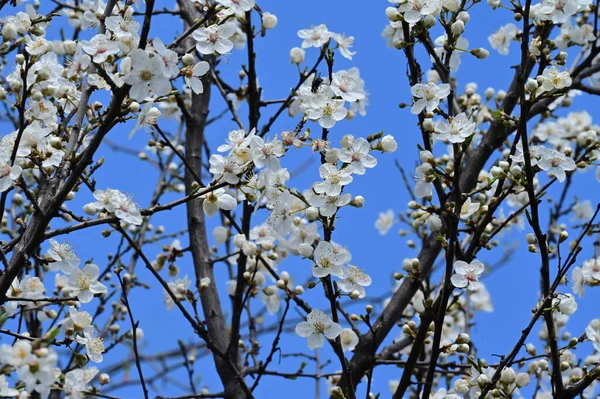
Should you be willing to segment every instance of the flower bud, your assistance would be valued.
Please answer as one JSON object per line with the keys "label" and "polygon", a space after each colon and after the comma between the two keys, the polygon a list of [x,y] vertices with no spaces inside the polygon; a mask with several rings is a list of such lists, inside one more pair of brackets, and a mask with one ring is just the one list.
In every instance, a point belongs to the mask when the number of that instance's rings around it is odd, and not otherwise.
{"label": "flower bud", "polygon": [[460,5],[460,0],[447,0],[445,4],[444,3],[444,8],[451,12],[455,12],[459,9]]}
{"label": "flower bud", "polygon": [[401,15],[397,9],[398,8],[392,7],[387,7],[385,11],[386,16],[390,21],[395,22],[401,19]]}
{"label": "flower bud", "polygon": [[385,135],[381,140],[381,146],[382,150],[384,153],[388,153],[395,152],[397,149],[397,144],[393,136],[389,135]]}
{"label": "flower bud", "polygon": [[423,19],[423,24],[427,29],[433,27],[436,23],[436,18],[431,14],[427,14]]}
{"label": "flower bud", "polygon": [[354,141],[354,136],[350,134],[348,134],[343,136],[340,143],[341,147],[345,149],[349,149],[352,145]]}
{"label": "flower bud", "polygon": [[246,242],[246,238],[245,235],[241,234],[236,234],[234,237],[233,241],[234,245],[238,248],[241,248],[244,244]]}
{"label": "flower bud", "polygon": [[262,25],[264,29],[269,30],[275,28],[278,22],[278,20],[277,16],[268,12],[264,12],[262,16]]}
{"label": "flower bud", "polygon": [[258,250],[256,243],[255,243],[251,241],[247,241],[243,244],[242,249],[243,253],[248,256],[254,256],[257,254]]}
{"label": "flower bud", "polygon": [[539,85],[536,79],[529,78],[526,83],[525,86],[528,91],[532,93],[536,91],[538,89]]}
{"label": "flower bud", "polygon": [[477,384],[482,388],[489,383],[489,378],[488,376],[484,374],[480,374],[477,378]]}
{"label": "flower bud", "polygon": [[182,58],[182,60],[184,65],[189,66],[193,65],[195,61],[195,57],[191,54],[187,53]]}
{"label": "flower bud", "polygon": [[460,344],[456,349],[457,352],[460,353],[468,353],[470,349],[469,345],[467,344]]}
{"label": "flower bud", "polygon": [[364,205],[365,201],[364,197],[359,195],[355,197],[351,200],[350,205],[355,207],[358,208],[362,208]]}
{"label": "flower bud", "polygon": [[451,32],[456,36],[458,36],[462,34],[463,33],[465,28],[464,23],[462,20],[456,20],[451,26]]}
{"label": "flower bud", "polygon": [[349,293],[349,297],[354,300],[359,299],[360,297],[360,292],[357,290],[353,290]]}
{"label": "flower bud", "polygon": [[298,247],[298,249],[297,250],[300,255],[304,257],[308,257],[312,256],[313,252],[313,249],[311,245],[307,243],[301,243]]}
{"label": "flower bud", "polygon": [[561,243],[568,239],[569,235],[568,232],[563,230],[563,231],[560,232],[559,237],[559,243]]}
{"label": "flower bud", "polygon": [[276,281],[276,284],[277,288],[281,289],[285,289],[287,285],[287,284],[284,280],[280,279]]}
{"label": "flower bud", "polygon": [[501,2],[501,0],[487,0],[487,3],[493,8],[491,9],[495,9],[500,6]]}
{"label": "flower bud", "polygon": [[468,12],[466,11],[462,11],[458,13],[457,18],[457,19],[462,21],[465,24],[469,22],[470,18],[470,16]]}
{"label": "flower bud", "polygon": [[464,333],[460,333],[457,338],[456,341],[456,343],[463,344],[469,343],[470,341],[470,337],[468,334]]}
{"label": "flower bud", "polygon": [[500,381],[501,381],[506,384],[510,384],[514,382],[516,377],[516,375],[513,369],[511,368],[505,368],[501,373]]}
{"label": "flower bud", "polygon": [[470,387],[468,383],[469,382],[464,379],[459,379],[454,382],[454,390],[459,394],[465,394],[470,391]]}
{"label": "flower bud", "polygon": [[10,41],[14,40],[17,36],[18,33],[15,24],[8,22],[9,23],[5,23],[2,29],[2,35],[5,41]]}
{"label": "flower bud", "polygon": [[97,208],[91,203],[90,203],[83,206],[83,209],[86,214],[91,216],[96,214],[97,212]]}
{"label": "flower bud", "polygon": [[301,48],[297,47],[295,47],[290,50],[290,55],[291,63],[299,65],[300,64],[304,61],[305,55],[305,50]]}
{"label": "flower bud", "polygon": [[470,53],[479,59],[486,59],[489,55],[489,51],[483,48],[478,48],[471,50]]}
{"label": "flower bud", "polygon": [[296,295],[300,295],[304,293],[304,288],[301,286],[299,285],[294,288],[294,292]]}
{"label": "flower bud", "polygon": [[101,373],[99,377],[99,381],[101,385],[106,385],[110,383],[110,378],[109,374],[105,373]]}
{"label": "flower bud", "polygon": [[529,385],[530,379],[529,381],[529,376],[528,374],[523,372],[518,374],[517,375],[514,382],[517,386],[517,387],[521,388],[526,386]]}
{"label": "flower bud", "polygon": [[424,150],[425,151],[420,151],[420,159],[422,163],[430,163],[434,162],[434,157],[432,153],[430,151]]}
{"label": "flower bud", "polygon": [[75,41],[69,40],[67,40],[62,43],[63,44],[63,48],[66,54],[71,55],[75,54],[76,50],[77,44]]}
{"label": "flower bud", "polygon": [[309,221],[314,221],[319,219],[319,210],[315,207],[311,207],[308,207],[305,212],[307,217]]}
{"label": "flower bud", "polygon": [[422,126],[424,130],[430,132],[434,131],[435,127],[435,125],[432,119],[431,118],[427,118],[423,120]]}

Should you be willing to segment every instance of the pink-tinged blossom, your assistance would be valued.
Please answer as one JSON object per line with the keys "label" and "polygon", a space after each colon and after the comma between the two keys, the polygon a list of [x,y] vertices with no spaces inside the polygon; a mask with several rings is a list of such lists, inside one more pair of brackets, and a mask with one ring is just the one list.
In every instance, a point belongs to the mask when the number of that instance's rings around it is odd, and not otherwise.
{"label": "pink-tinged blossom", "polygon": [[484,264],[477,260],[473,260],[470,264],[463,261],[454,261],[454,267],[455,273],[451,277],[451,281],[454,286],[458,288],[466,288],[471,291],[477,290],[480,285],[479,279],[484,270]]}
{"label": "pink-tinged blossom", "polygon": [[211,25],[205,28],[201,28],[193,32],[193,38],[197,41],[196,50],[202,54],[214,54],[212,53],[225,54],[232,50],[233,46],[233,43],[230,38],[236,33],[236,25],[230,22],[226,22],[225,24],[219,25]]}

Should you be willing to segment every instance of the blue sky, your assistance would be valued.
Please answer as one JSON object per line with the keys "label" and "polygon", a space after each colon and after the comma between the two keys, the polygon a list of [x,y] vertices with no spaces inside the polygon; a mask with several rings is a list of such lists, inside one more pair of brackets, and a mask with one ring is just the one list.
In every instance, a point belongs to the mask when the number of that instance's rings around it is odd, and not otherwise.
{"label": "blue sky", "polygon": [[[396,137],[400,147],[396,153],[378,156],[379,165],[364,176],[357,176],[347,192],[364,195],[366,202],[362,209],[344,209],[332,238],[352,251],[353,261],[373,277],[374,283],[367,291],[370,298],[385,296],[393,285],[392,274],[401,268],[402,259],[416,256],[418,249],[410,249],[406,244],[407,238],[396,235],[400,226],[396,225],[387,236],[380,236],[374,226],[378,213],[390,209],[402,213],[409,198],[394,163],[398,160],[407,171],[412,171],[418,159],[417,145],[420,141],[417,120],[408,109],[400,109],[397,104],[410,101],[405,58],[401,51],[388,48],[380,34],[387,22],[384,12],[389,3],[385,1],[333,0],[305,0],[301,2],[267,0],[260,2],[261,8],[278,16],[279,25],[256,43],[258,76],[264,99],[283,99],[297,80],[297,70],[289,61],[289,49],[302,43],[296,34],[297,30],[324,23],[332,31],[354,36],[356,54],[352,62],[336,56],[335,70],[358,66],[370,94],[367,115],[338,123],[329,136],[336,142],[345,134],[364,136],[381,130]],[[496,361],[492,354],[504,354],[509,351],[528,322],[539,295],[538,255],[527,253],[523,232],[502,237],[505,244],[518,246],[515,256],[486,280],[495,308],[493,313],[478,314],[471,334],[480,356],[491,362]],[[477,82],[481,95],[487,86],[505,90],[513,76],[511,66],[517,63],[518,44],[513,43],[510,56],[502,56],[491,50],[486,38],[502,24],[511,22],[510,15],[502,10],[492,11],[484,1],[471,9],[471,21],[465,26],[470,48],[487,47],[491,56],[483,62],[465,53],[457,77],[460,88],[470,82]],[[176,310],[166,312],[161,291],[154,287],[148,290],[136,289],[131,299],[134,313],[145,333],[141,351],[148,356],[164,349],[176,349],[178,338],[189,344],[198,341]],[[100,152],[108,160],[97,176],[98,188],[113,187],[132,194],[141,207],[146,207],[157,179],[157,171],[126,154],[116,153],[105,145]],[[75,246],[82,259],[94,259],[102,268],[106,263],[106,252],[115,250],[116,235],[105,240],[100,234],[102,227],[66,237]],[[265,376],[257,391],[257,398],[281,397],[298,398],[313,397],[315,389],[313,380],[290,381]],[[574,335],[580,335],[591,318],[597,317],[598,289],[588,289],[569,325]],[[150,37],[160,36],[166,44],[183,31],[171,17],[162,16],[154,19]],[[240,65],[246,62],[246,52],[238,50],[221,62],[223,75],[227,82],[236,84]],[[592,172],[578,177],[573,192],[595,204],[600,200]],[[210,147],[216,148],[236,125],[226,117],[211,125],[206,132]],[[117,127],[109,136],[110,140],[141,151],[147,138],[140,131],[131,142],[126,139],[133,124]],[[373,391],[388,396],[388,379],[398,379],[403,371],[392,366],[376,368]],[[185,226],[184,208],[156,215],[152,223],[174,231]],[[196,375],[201,377],[199,386],[206,384],[214,391],[220,390],[211,360],[204,358],[197,363]],[[302,190],[318,178],[317,158],[313,154],[314,162],[304,171],[293,178],[290,184]],[[310,268],[307,262],[291,259],[280,266],[280,270],[289,270],[301,284],[309,276]],[[309,352],[303,339],[290,334],[282,338],[283,353]],[[283,358],[280,364],[275,360],[270,368],[290,372],[297,370],[301,360],[297,358]],[[592,115],[599,102],[579,96],[571,109],[577,111],[587,109]],[[310,154],[304,151],[286,158],[283,165],[294,171]],[[299,120],[283,116],[274,126],[272,132],[293,129]],[[130,387],[111,393],[126,398],[142,397],[140,387]],[[177,262],[182,274],[193,276],[193,267],[187,255]],[[305,294],[310,304],[324,307],[321,289]],[[93,200],[90,193],[81,191],[70,207],[75,208]],[[190,393],[171,387],[151,392],[166,396]],[[324,371],[338,371],[332,351],[327,348],[321,352],[322,359],[332,359],[334,365]],[[139,278],[155,285],[141,263],[136,270]],[[308,49],[305,65],[312,65],[318,54],[318,49]],[[482,262],[493,263],[500,251],[481,254]],[[217,284],[225,290],[226,272],[217,269]],[[117,350],[105,360],[109,366],[127,351]],[[589,244],[580,255],[580,261],[593,257],[593,248]],[[216,98],[210,111],[215,114],[224,109],[224,103]],[[265,335],[261,357],[265,357],[272,341]],[[146,379],[156,371],[154,366],[144,365]],[[585,343],[577,353],[589,353],[592,344]],[[175,377],[187,385],[186,373],[175,373]],[[128,378],[135,379],[137,375],[131,362]],[[423,68],[429,65],[427,58],[419,51]],[[267,316],[265,325],[276,323],[277,317]],[[292,306],[290,317],[299,318],[300,313]],[[176,199],[179,195],[169,194],[162,202]],[[151,258],[159,251],[158,247],[147,251]],[[263,110],[263,124],[268,118],[270,110]],[[210,229],[219,223],[216,217],[209,222]],[[165,0],[157,2],[159,7],[172,3]],[[349,309],[358,313],[364,304]],[[306,372],[314,372],[313,364],[306,367]],[[389,338],[400,336],[397,328]],[[125,377],[118,375],[112,381],[118,381]],[[123,322],[122,329],[128,328],[128,322]],[[261,304],[255,299],[255,309]],[[167,129],[175,128],[165,122]],[[182,237],[183,247],[188,241]]]}

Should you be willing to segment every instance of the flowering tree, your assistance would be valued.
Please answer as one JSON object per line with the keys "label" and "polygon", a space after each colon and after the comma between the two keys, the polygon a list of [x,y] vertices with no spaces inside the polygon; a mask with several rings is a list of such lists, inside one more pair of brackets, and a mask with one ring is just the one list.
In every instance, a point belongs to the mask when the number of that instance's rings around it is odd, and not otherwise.
{"label": "flowering tree", "polygon": [[[343,133],[337,123],[366,114],[366,87],[357,67],[339,68],[341,58],[353,62],[354,38],[330,31],[324,24],[301,29],[289,54],[298,76],[286,98],[267,99],[258,81],[256,45],[277,26],[278,18],[251,0],[99,0],[1,1],[2,60],[12,70],[0,79],[3,124],[9,127],[0,142],[0,208],[3,216],[0,256],[0,398],[155,397],[158,382],[184,390],[178,398],[257,398],[262,379],[281,380],[292,389],[305,379],[316,380],[316,393],[338,398],[376,397],[467,398],[585,398],[597,396],[596,382],[600,377],[600,319],[591,316],[584,331],[569,331],[567,322],[585,288],[600,285],[600,259],[593,249],[599,229],[594,199],[581,201],[571,192],[575,179],[598,164],[600,129],[585,110],[560,116],[575,94],[599,95],[598,5],[586,0],[499,1],[391,0],[383,35],[391,50],[402,53],[408,79],[404,118],[417,122],[421,133],[414,183],[406,178],[407,162],[398,163],[410,203],[381,214],[375,224],[382,235],[398,222],[418,256],[394,259],[388,296],[373,291],[370,274],[377,265],[353,265],[351,254],[371,249],[346,246],[335,236],[341,219],[361,211],[366,199],[351,190],[354,179],[378,175],[377,161],[398,150],[394,136],[376,130],[362,138]],[[477,313],[493,310],[486,284],[493,279],[487,255],[515,262],[500,244],[508,231],[526,241],[540,280],[538,302],[522,305],[533,310],[527,325],[506,324],[520,336],[497,361],[480,357],[471,329]],[[489,6],[516,19],[488,37],[492,50],[507,55],[513,41],[520,44],[511,84],[504,90],[489,88],[481,95],[473,82],[461,89],[455,74],[461,62],[482,62],[490,53],[484,48],[468,49],[470,9]],[[137,157],[159,173],[148,203],[135,203],[127,187],[114,187],[102,172],[132,150],[112,141],[120,135],[138,139],[146,131],[147,147]],[[152,354],[145,345],[141,307],[158,295],[165,304],[152,318],[176,317],[187,327],[189,342],[173,339],[163,323],[164,339]],[[236,85],[224,69],[229,53],[246,53]],[[187,217],[168,228],[151,224],[153,219],[180,209]],[[67,242],[80,237],[95,248],[95,259],[85,259]],[[207,142],[211,123],[228,117],[229,131],[218,131],[218,144]],[[398,377],[382,384],[373,378],[384,365],[395,365]],[[310,174],[310,184],[296,188],[291,184],[294,173]],[[281,344],[290,336],[304,338],[302,349]],[[196,374],[213,372],[218,378],[199,385]],[[225,111],[214,111],[215,98],[223,102]],[[314,158],[317,167],[298,158]],[[276,131],[279,122],[293,127]],[[281,358],[301,359],[283,364]]]}

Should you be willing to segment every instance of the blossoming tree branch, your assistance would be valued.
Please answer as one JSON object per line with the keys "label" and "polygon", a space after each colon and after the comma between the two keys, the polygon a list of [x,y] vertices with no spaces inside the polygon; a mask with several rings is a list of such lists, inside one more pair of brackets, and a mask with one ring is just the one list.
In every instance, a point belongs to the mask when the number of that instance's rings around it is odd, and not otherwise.
{"label": "blossoming tree branch", "polygon": [[[314,25],[299,30],[288,54],[297,77],[285,99],[266,98],[259,81],[257,43],[275,30],[279,19],[253,0],[2,0],[0,97],[4,130],[0,143],[0,207],[2,218],[0,257],[0,398],[254,398],[275,380],[307,396],[339,398],[592,398],[599,393],[600,318],[590,317],[584,330],[572,330],[568,323],[586,289],[600,285],[598,196],[582,200],[573,194],[573,183],[591,169],[599,181],[600,129],[586,110],[561,111],[572,107],[574,95],[598,96],[600,64],[598,5],[590,0],[487,0],[390,0],[382,35],[390,50],[402,54],[397,70],[406,70],[405,94],[398,113],[420,129],[416,168],[400,161],[398,179],[384,179],[405,188],[411,202],[380,214],[374,225],[384,235],[397,223],[419,256],[393,259],[389,272],[393,285],[376,291],[370,273],[381,265],[352,263],[352,254],[373,249],[344,244],[338,220],[358,214],[370,195],[353,191],[353,181],[367,175],[377,181],[379,159],[393,157],[398,145],[392,135],[377,129],[361,138],[346,133],[338,122],[364,116],[368,108],[367,85],[357,67],[340,68],[340,60],[353,63],[354,37],[330,31],[314,12]],[[494,280],[490,258],[516,262],[500,245],[508,231],[528,245],[539,280],[537,302],[521,304],[532,311],[526,325],[506,324],[519,337],[510,348],[499,346],[495,360],[480,356],[472,326],[479,312],[491,312],[494,300],[485,286]],[[455,74],[461,63],[484,63],[490,51],[518,56],[509,87],[480,90],[476,83],[460,84]],[[157,171],[157,182],[144,181],[152,195],[142,203],[142,194],[111,184],[102,171],[132,154]],[[160,345],[148,346],[143,331],[157,326],[143,319],[138,295],[159,296],[163,307],[153,318],[176,318],[189,331],[189,342],[171,338],[167,330]],[[469,48],[470,10],[484,7],[514,20],[489,35],[489,48]],[[179,210],[186,218],[175,228],[152,224],[153,219]],[[95,259],[85,259],[69,241],[82,236],[95,247]],[[224,67],[231,53],[245,54],[238,76],[230,76]],[[116,144],[141,135],[147,137],[144,151]],[[310,176],[311,183],[297,188],[291,183],[295,172]],[[392,366],[396,378],[379,378],[380,370]],[[156,36],[156,18],[170,20]],[[211,125],[219,120],[230,128],[216,132]],[[298,154],[315,162],[298,165]],[[218,143],[207,142],[208,130],[218,138]],[[213,109],[216,99],[226,105],[224,110]],[[302,346],[286,345],[293,336]],[[200,374],[217,376],[199,382]]]}

